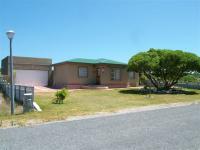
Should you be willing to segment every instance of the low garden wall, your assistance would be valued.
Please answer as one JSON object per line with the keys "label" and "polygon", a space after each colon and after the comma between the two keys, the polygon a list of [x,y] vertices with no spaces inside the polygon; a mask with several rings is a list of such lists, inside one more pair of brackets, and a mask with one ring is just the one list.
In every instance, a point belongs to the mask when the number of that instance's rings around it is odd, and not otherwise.
{"label": "low garden wall", "polygon": [[[15,101],[21,104],[23,104],[23,102],[27,96],[23,94],[27,93],[31,93],[28,98],[32,100],[33,103],[34,99],[34,87],[26,86],[19,85],[15,85],[14,88],[14,95]],[[10,97],[10,84],[8,83],[4,80],[0,80],[0,89],[3,94],[8,97]]]}

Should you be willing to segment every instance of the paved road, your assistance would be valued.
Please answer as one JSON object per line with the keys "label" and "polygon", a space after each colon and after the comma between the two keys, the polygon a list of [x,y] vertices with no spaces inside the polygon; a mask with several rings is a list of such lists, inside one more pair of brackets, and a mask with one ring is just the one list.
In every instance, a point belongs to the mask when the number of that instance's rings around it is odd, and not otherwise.
{"label": "paved road", "polygon": [[200,104],[196,105],[174,108],[133,113],[114,116],[83,120],[50,124],[43,125],[32,127],[5,129],[0,129],[0,149],[3,150],[200,150]]}

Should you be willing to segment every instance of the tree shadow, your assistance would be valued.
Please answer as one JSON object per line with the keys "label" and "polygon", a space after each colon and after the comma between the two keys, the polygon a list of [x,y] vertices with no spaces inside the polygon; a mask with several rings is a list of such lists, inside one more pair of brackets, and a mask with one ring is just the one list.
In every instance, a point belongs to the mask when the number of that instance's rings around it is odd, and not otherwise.
{"label": "tree shadow", "polygon": [[152,90],[138,89],[126,89],[124,90],[120,90],[119,92],[123,94],[131,94],[144,95],[155,94],[159,95],[163,94],[176,95],[182,94],[187,95],[196,95],[200,94],[195,91],[179,90],[174,90],[174,88],[171,92],[165,91],[156,91]]}

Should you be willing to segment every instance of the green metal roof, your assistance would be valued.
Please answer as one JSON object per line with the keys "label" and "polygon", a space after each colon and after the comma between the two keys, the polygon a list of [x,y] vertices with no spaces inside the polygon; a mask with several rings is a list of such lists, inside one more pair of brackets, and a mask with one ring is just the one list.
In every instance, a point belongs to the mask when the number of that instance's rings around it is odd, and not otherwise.
{"label": "green metal roof", "polygon": [[76,63],[80,63],[95,64],[113,64],[124,65],[128,65],[125,63],[116,61],[102,58],[98,59],[90,59],[78,58],[74,58],[76,59],[71,59],[64,62],[60,62],[63,63],[67,62]]}

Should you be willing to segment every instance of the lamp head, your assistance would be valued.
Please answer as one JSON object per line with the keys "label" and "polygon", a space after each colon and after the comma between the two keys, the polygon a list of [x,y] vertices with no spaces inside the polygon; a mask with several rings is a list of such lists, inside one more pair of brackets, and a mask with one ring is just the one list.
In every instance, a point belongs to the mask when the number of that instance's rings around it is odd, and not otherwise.
{"label": "lamp head", "polygon": [[15,34],[15,32],[11,30],[10,30],[6,32],[8,39],[13,39]]}

